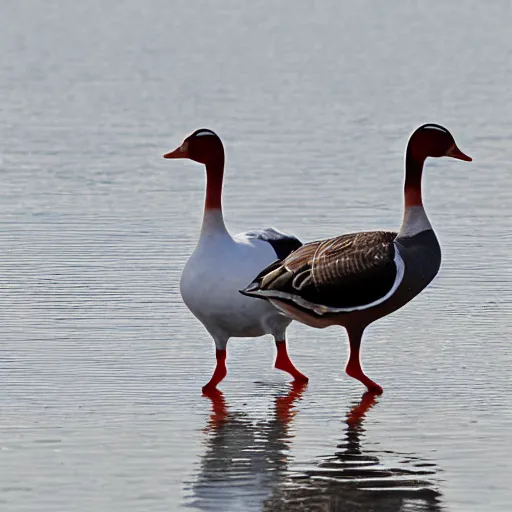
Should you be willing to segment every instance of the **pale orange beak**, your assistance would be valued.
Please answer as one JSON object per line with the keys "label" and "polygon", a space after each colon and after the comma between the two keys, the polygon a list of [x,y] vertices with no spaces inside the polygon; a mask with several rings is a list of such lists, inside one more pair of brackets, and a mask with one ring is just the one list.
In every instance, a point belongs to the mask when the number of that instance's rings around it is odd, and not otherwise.
{"label": "pale orange beak", "polygon": [[445,155],[456,159],[457,159],[470,162],[473,161],[471,157],[465,154],[454,144],[448,151]]}
{"label": "pale orange beak", "polygon": [[188,158],[189,158],[188,147],[189,146],[185,143],[173,151],[163,155],[163,158],[169,159]]}

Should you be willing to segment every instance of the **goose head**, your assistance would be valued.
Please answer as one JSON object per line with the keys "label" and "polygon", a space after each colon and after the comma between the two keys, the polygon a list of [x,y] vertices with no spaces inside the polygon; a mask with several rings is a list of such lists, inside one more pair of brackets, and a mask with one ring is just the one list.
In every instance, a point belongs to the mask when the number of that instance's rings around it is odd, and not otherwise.
{"label": "goose head", "polygon": [[218,135],[210,129],[198,129],[186,138],[179,147],[172,151],[163,155],[164,158],[171,159],[186,158],[206,165],[212,163],[219,161],[223,161],[224,157],[224,150],[222,142]]}
{"label": "goose head", "polygon": [[428,157],[444,157],[444,156],[466,161],[472,161],[472,158],[465,154],[458,148],[452,135],[445,127],[435,124],[425,124],[420,127],[411,135],[408,146],[408,153],[417,161],[422,162]]}

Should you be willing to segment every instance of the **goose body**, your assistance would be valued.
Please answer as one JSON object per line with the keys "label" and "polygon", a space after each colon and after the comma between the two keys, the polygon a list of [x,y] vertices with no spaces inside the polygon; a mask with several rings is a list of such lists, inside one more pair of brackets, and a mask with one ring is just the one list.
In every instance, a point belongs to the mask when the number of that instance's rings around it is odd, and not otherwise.
{"label": "goose body", "polygon": [[[202,233],[197,247],[184,267],[180,282],[181,295],[188,308],[205,327],[215,340],[218,347],[224,347],[230,337],[257,337],[267,334],[275,335],[279,339],[283,339],[291,319],[280,314],[272,304],[242,296],[238,291],[256,274],[279,257],[270,242],[256,236],[255,232],[241,233],[232,237],[227,231],[214,228]],[[283,240],[289,240],[290,251],[302,245],[297,239],[270,228],[261,232],[269,231],[281,235]],[[219,217],[219,211],[207,213],[207,222]]]}
{"label": "goose body", "polygon": [[[243,293],[257,292],[260,297],[268,297],[270,302],[293,318],[311,326],[322,328],[333,324],[350,325],[358,316],[362,323],[368,324],[400,308],[421,292],[437,275],[441,262],[441,250],[436,236],[432,228],[423,229],[420,224],[419,231],[404,235],[400,233],[379,231],[352,233],[321,241],[308,243],[282,262],[275,262],[273,270],[267,268]],[[295,307],[286,307],[290,301]]]}
{"label": "goose body", "polygon": [[307,377],[297,370],[288,356],[286,344],[286,329],[293,319],[283,315],[273,304],[242,296],[239,291],[252,277],[278,258],[283,258],[302,245],[297,238],[272,228],[261,229],[232,236],[225,227],[221,199],[224,168],[224,150],[220,138],[211,130],[201,129],[186,138],[179,148],[163,156],[167,158],[187,158],[204,164],[206,168],[207,182],[205,204],[202,227],[197,247],[185,265],[180,282],[180,291],[185,304],[211,335],[216,347],[216,367],[210,380],[203,388],[203,393],[212,393],[226,375],[226,353],[228,340],[232,337],[256,337],[269,334],[274,337],[277,349],[275,367],[289,373],[297,382],[307,382]]}
{"label": "goose body", "polygon": [[361,381],[369,390],[380,393],[383,389],[364,374],[360,364],[360,346],[363,332],[368,325],[402,307],[420,293],[437,275],[441,262],[441,250],[422,203],[421,182],[424,161],[429,156],[448,156],[467,161],[471,160],[458,149],[450,133],[439,125],[427,124],[416,130],[410,138],[406,154],[405,206],[402,225],[398,233],[377,231],[354,233],[306,244],[284,259],[265,268],[241,293],[251,296],[266,299],[290,317],[313,327],[320,328],[339,324],[347,329],[350,345],[350,354],[346,369],[349,375]]}

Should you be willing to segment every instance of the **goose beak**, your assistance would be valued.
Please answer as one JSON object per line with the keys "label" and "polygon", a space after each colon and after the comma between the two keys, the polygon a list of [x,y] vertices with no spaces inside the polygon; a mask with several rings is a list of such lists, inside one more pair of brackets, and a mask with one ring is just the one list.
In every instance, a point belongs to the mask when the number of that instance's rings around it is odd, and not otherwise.
{"label": "goose beak", "polygon": [[185,143],[173,151],[170,152],[163,155],[163,158],[169,159],[188,158],[189,158],[188,148],[188,144]]}
{"label": "goose beak", "polygon": [[470,162],[473,161],[471,157],[465,154],[454,144],[448,151],[445,155],[456,159],[457,159]]}

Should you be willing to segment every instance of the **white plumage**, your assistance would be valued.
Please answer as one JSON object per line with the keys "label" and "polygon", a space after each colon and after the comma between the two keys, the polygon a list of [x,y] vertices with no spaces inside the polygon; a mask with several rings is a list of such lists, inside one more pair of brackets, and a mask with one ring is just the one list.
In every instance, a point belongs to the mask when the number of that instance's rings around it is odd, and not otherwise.
{"label": "white plumage", "polygon": [[220,210],[206,211],[202,231],[197,247],[184,267],[180,283],[181,295],[186,305],[212,336],[218,349],[225,349],[229,337],[254,337],[270,334],[279,340],[284,339],[286,329],[292,320],[280,314],[269,302],[249,298],[239,293],[262,269],[277,259],[274,249],[268,242],[251,237],[244,232],[233,237],[225,229]]}
{"label": "white plumage", "polygon": [[258,275],[260,271],[278,258],[277,253],[284,257],[301,245],[297,239],[273,229],[243,233],[232,237],[226,229],[223,218],[221,201],[224,166],[224,150],[220,138],[210,130],[201,128],[185,139],[179,148],[163,156],[170,159],[187,158],[206,165],[207,183],[203,223],[197,247],[185,265],[180,282],[180,291],[185,304],[211,335],[215,343],[217,364],[211,379],[203,388],[203,392],[213,392],[228,372],[225,365],[227,341],[232,337],[254,337],[270,334],[275,338],[277,353],[275,367],[291,374],[296,381],[307,382],[307,378],[295,368],[287,353],[285,333],[291,319],[283,315],[269,302],[243,296],[239,291]]}

